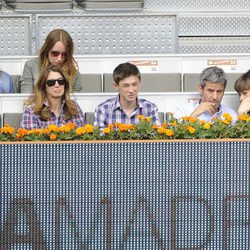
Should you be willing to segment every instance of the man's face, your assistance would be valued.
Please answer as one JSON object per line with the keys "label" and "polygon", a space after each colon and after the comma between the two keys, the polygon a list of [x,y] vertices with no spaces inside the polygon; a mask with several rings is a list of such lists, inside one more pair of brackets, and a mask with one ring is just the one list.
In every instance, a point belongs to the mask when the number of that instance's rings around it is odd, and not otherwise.
{"label": "man's face", "polygon": [[199,92],[201,96],[201,102],[208,102],[213,103],[218,105],[215,106],[219,107],[223,97],[225,88],[224,84],[218,83],[208,82],[207,81],[205,85],[202,89],[201,85],[199,88]]}
{"label": "man's face", "polygon": [[138,77],[139,76],[130,76],[120,81],[118,84],[114,83],[115,88],[116,88],[120,95],[120,102],[125,102],[130,103],[136,101],[137,96],[140,85],[140,81]]}

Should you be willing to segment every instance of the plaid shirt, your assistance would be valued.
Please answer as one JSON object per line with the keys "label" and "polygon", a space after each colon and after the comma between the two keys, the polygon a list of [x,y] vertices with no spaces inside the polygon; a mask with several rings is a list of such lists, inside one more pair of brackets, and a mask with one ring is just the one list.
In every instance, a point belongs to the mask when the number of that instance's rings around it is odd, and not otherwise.
{"label": "plaid shirt", "polygon": [[137,115],[142,115],[145,117],[151,117],[152,123],[155,124],[160,125],[160,122],[158,114],[158,109],[156,105],[144,99],[137,99],[137,106],[130,116],[129,116],[123,111],[119,101],[119,94],[117,97],[109,99],[98,105],[95,111],[95,115],[94,126],[97,126],[102,129],[106,127],[110,124],[114,124],[117,122],[124,124],[137,124],[139,121],[137,117]]}
{"label": "plaid shirt", "polygon": [[53,124],[59,127],[65,124],[71,123],[73,122],[76,126],[77,127],[84,126],[85,122],[84,116],[82,111],[80,107],[76,101],[75,100],[76,107],[77,105],[78,114],[67,120],[65,120],[64,107],[65,103],[63,103],[60,111],[60,115],[57,117],[52,111],[50,120],[46,121],[40,120],[42,119],[38,116],[40,115],[35,114],[32,108],[32,106],[28,106],[25,110],[23,114],[22,120],[20,126],[20,127],[28,129],[34,129],[41,128],[43,129],[47,127],[52,124]]}

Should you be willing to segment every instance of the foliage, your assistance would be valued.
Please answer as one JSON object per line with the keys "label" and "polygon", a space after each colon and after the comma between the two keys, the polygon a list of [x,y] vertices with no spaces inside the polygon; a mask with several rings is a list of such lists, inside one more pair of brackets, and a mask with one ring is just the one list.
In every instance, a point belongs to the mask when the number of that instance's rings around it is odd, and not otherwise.
{"label": "foliage", "polygon": [[75,124],[71,123],[58,127],[54,125],[50,125],[45,129],[35,129],[29,130],[21,128],[16,130],[13,128],[7,125],[0,129],[0,141],[58,141],[81,140],[136,140],[179,139],[206,139],[235,138],[250,138],[250,116],[246,115],[238,116],[238,120],[233,123],[232,118],[229,114],[225,113],[222,117],[222,119],[216,118],[209,122],[191,117],[183,117],[178,120],[174,118],[173,114],[169,114],[167,121],[162,124],[162,126],[153,125],[150,117],[138,116],[139,122],[137,125],[129,124],[123,124],[119,123],[111,124],[102,130],[87,123],[85,126],[76,128]]}

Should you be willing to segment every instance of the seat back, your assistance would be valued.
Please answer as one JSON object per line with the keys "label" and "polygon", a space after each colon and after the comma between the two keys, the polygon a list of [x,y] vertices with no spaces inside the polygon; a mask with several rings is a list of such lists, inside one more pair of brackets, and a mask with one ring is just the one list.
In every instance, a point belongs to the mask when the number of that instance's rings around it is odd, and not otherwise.
{"label": "seat back", "polygon": [[20,124],[22,119],[22,115],[24,114],[21,113],[4,113],[3,116],[3,126],[8,124],[9,125],[14,128],[16,129],[20,128]]}
{"label": "seat back", "polygon": [[53,1],[43,0],[6,0],[7,7],[9,7],[14,10],[49,10],[53,9],[58,10],[62,9],[63,10],[69,10],[73,8],[73,1],[71,0],[51,0]]}
{"label": "seat back", "polygon": [[97,93],[101,93],[102,91],[102,75],[100,74],[81,74],[81,92],[86,93],[90,93],[92,92]]}
{"label": "seat back", "polygon": [[[196,92],[198,91],[199,81],[199,73],[185,73],[183,76],[183,91],[186,92]],[[227,83],[226,90],[227,92],[231,92],[235,91],[234,88],[234,84],[235,82],[239,77],[242,73],[226,73],[227,79]]]}
{"label": "seat back", "polygon": [[85,115],[85,123],[88,124],[92,124],[93,126],[94,122],[94,112],[86,112]]}
{"label": "seat back", "polygon": [[14,89],[15,93],[20,93],[20,81],[21,75],[11,75],[11,77],[13,81]]}
{"label": "seat back", "polygon": [[[181,74],[179,73],[143,73],[142,76],[141,83],[140,92],[180,92],[181,90]],[[113,86],[113,77],[111,73],[105,73],[103,76],[103,84],[104,92],[114,92],[116,91],[114,87]]]}

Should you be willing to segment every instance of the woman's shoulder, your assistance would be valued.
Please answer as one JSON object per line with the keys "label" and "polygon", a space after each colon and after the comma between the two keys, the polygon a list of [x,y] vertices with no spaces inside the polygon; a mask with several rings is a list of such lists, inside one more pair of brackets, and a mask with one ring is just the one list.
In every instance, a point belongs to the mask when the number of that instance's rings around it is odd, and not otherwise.
{"label": "woman's shoulder", "polygon": [[25,66],[28,66],[33,67],[31,66],[39,67],[39,57],[35,57],[35,58],[30,59],[26,61]]}

